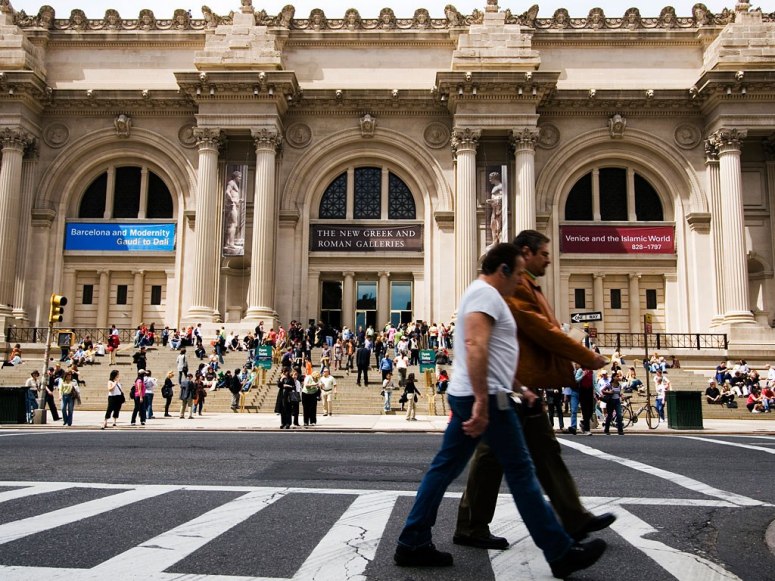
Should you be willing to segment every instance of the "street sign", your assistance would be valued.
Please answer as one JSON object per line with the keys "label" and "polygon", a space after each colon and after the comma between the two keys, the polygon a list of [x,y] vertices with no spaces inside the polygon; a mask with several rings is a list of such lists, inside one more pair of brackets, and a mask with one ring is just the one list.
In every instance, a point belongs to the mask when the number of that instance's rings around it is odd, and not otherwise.
{"label": "street sign", "polygon": [[646,334],[652,334],[653,332],[653,328],[652,321],[653,319],[652,314],[644,314],[644,330]]}
{"label": "street sign", "polygon": [[428,349],[430,350],[420,350],[419,355],[419,364],[420,372],[424,372],[428,370],[433,371],[435,370],[436,360],[436,354],[434,350]]}
{"label": "street sign", "polygon": [[573,313],[571,316],[571,321],[574,323],[579,323],[595,321],[603,321],[602,312],[588,312],[586,313]]}
{"label": "street sign", "polygon": [[273,357],[272,347],[267,345],[258,347],[256,355],[255,366],[264,369],[271,369],[272,365],[272,355]]}

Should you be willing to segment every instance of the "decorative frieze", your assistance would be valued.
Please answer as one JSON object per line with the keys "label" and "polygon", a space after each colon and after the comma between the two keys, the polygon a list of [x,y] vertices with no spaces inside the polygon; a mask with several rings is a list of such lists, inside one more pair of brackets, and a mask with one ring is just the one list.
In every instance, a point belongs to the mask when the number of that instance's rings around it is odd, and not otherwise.
{"label": "decorative frieze", "polygon": [[360,118],[359,122],[362,138],[370,138],[374,136],[375,131],[377,123],[374,117],[367,113]]}
{"label": "decorative frieze", "polygon": [[293,124],[287,128],[285,135],[286,140],[288,144],[295,148],[303,148],[309,145],[313,137],[311,128],[305,123],[298,122]]}
{"label": "decorative frieze", "polygon": [[549,123],[544,123],[538,126],[539,133],[536,145],[541,148],[546,149],[552,149],[557,146],[560,140],[560,132],[556,125]]}
{"label": "decorative frieze", "polygon": [[627,122],[626,118],[619,114],[615,114],[609,118],[608,127],[609,125],[609,133],[612,139],[619,139],[623,138],[624,132],[626,128]]}
{"label": "decorative frieze", "polygon": [[63,147],[69,141],[70,135],[69,128],[64,123],[56,122],[48,126],[43,133],[43,140],[48,146],[55,149]]}
{"label": "decorative frieze", "polygon": [[700,143],[702,136],[698,127],[689,123],[682,123],[675,128],[674,135],[674,139],[676,144],[683,149],[693,149]]}
{"label": "decorative frieze", "polygon": [[132,120],[130,116],[123,114],[119,114],[114,120],[114,125],[116,132],[117,137],[122,138],[126,138],[130,137],[131,130],[132,124]]}
{"label": "decorative frieze", "polygon": [[442,123],[437,122],[433,122],[426,127],[423,133],[424,142],[427,146],[433,149],[441,149],[449,143],[450,137],[450,131],[448,127]]}

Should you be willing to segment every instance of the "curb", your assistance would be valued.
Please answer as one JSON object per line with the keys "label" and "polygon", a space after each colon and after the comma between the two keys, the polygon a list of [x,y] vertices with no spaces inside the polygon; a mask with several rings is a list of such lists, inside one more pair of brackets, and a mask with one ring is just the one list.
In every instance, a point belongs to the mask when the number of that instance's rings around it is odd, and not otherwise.
{"label": "curb", "polygon": [[772,521],[768,527],[765,533],[765,541],[771,553],[775,556],[775,521]]}

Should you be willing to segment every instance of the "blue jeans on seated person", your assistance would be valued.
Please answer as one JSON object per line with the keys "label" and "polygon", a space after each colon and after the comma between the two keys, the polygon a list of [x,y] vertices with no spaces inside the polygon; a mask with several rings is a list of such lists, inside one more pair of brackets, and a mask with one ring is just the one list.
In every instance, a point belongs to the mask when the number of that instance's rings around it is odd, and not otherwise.
{"label": "blue jeans on seated person", "polygon": [[445,432],[441,448],[433,460],[419,487],[415,501],[397,543],[409,549],[417,549],[429,545],[432,540],[431,529],[435,523],[438,510],[447,488],[464,470],[481,438],[491,447],[502,467],[510,490],[522,518],[537,546],[541,548],[546,559],[550,563],[562,558],[573,543],[544,497],[536,477],[533,463],[528,452],[519,419],[513,405],[506,410],[498,410],[496,396],[489,395],[489,422],[483,437],[473,438],[463,433],[462,423],[470,418],[474,401],[474,396],[459,397],[448,395],[449,405],[452,411],[452,418]]}

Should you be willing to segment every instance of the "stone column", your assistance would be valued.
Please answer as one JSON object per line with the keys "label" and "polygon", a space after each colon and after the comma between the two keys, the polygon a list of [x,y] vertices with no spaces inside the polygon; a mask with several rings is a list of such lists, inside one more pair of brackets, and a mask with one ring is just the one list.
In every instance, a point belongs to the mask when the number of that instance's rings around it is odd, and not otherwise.
{"label": "stone column", "polygon": [[719,153],[717,145],[711,138],[705,141],[706,162],[708,183],[708,189],[711,205],[711,239],[713,248],[714,262],[715,313],[712,319],[712,323],[715,327],[723,322],[725,310],[724,292],[725,278],[724,273],[723,232],[723,205],[721,195]]}
{"label": "stone column", "polygon": [[627,203],[628,221],[633,222],[637,221],[636,201],[635,192],[635,171],[631,168],[627,168],[626,173],[626,193]]}
{"label": "stone column", "polygon": [[390,317],[390,289],[389,280],[390,272],[382,271],[377,273],[379,278],[378,285],[377,318],[377,324],[381,329]]}
{"label": "stone column", "polygon": [[143,322],[144,306],[144,271],[140,270],[138,271],[133,271],[133,287],[132,310],[132,325],[134,329]]}
{"label": "stone column", "polygon": [[355,330],[354,326],[355,320],[355,286],[354,279],[355,273],[352,271],[343,272],[344,281],[343,279],[342,312],[342,324],[348,326],[351,330]]}
{"label": "stone column", "polygon": [[[307,306],[307,318],[313,318],[317,322],[320,318],[320,273],[315,271],[308,271],[307,292],[308,301]],[[306,329],[307,319],[303,320]]]}
{"label": "stone column", "polygon": [[477,130],[457,128],[453,131],[452,142],[453,152],[456,158],[455,236],[455,298],[456,305],[469,284],[477,277],[478,249],[478,236],[476,214],[477,209],[476,188],[476,152],[481,132]]}
{"label": "stone column", "polygon": [[[603,286],[605,275],[601,274],[595,274],[593,277],[593,310],[604,313],[604,290]],[[599,332],[604,332],[604,320],[594,323]]]}
{"label": "stone column", "polygon": [[2,149],[2,164],[0,168],[0,274],[0,326],[0,334],[5,335],[4,330],[7,326],[5,318],[11,316],[14,299],[20,215],[23,157],[25,149],[31,142],[30,136],[21,129],[5,128],[0,133],[0,145]]}
{"label": "stone column", "polygon": [[140,195],[138,219],[145,219],[147,216],[148,196],[149,180],[149,169],[144,165],[141,169],[141,176]]}
{"label": "stone column", "polygon": [[97,313],[97,327],[101,329],[106,329],[110,326],[108,320],[109,310],[110,284],[110,272],[107,270],[100,270],[99,275],[98,304]]}
{"label": "stone column", "polygon": [[104,215],[104,219],[111,219],[113,216],[115,201],[115,179],[116,169],[114,166],[110,166],[107,171],[106,195],[106,199]]}
{"label": "stone column", "polygon": [[[59,328],[73,326],[74,321],[75,301],[77,290],[77,271],[74,270],[70,271],[63,271],[62,292],[55,290],[55,294],[60,294],[66,297],[69,302],[64,310],[62,323]],[[47,313],[46,314],[47,321]]]}
{"label": "stone column", "polygon": [[195,128],[194,132],[199,150],[199,163],[197,181],[196,216],[193,273],[190,282],[192,286],[192,301],[187,318],[192,321],[217,322],[217,294],[221,247],[217,234],[221,217],[218,211],[218,151],[221,144],[220,129]]}
{"label": "stone column", "polygon": [[593,221],[601,221],[600,196],[600,171],[597,167],[592,170],[592,201]]}
{"label": "stone column", "polygon": [[38,142],[32,142],[27,148],[22,165],[22,175],[21,198],[19,225],[20,229],[17,248],[13,309],[13,315],[15,319],[26,321],[28,317],[25,308],[26,299],[25,286],[28,275],[27,268],[28,263],[27,254],[32,227],[31,215],[33,200],[35,195],[36,173],[38,162]]}
{"label": "stone column", "polygon": [[514,221],[514,237],[524,230],[536,228],[535,154],[535,148],[539,132],[536,128],[530,127],[513,131],[511,139],[515,152],[516,178],[516,190],[515,203],[513,211]]}
{"label": "stone column", "polygon": [[278,318],[274,308],[275,236],[275,226],[277,222],[275,207],[275,166],[277,152],[283,139],[276,130],[263,128],[252,132],[256,150],[256,172],[254,198],[251,267],[248,294],[248,308],[245,319],[252,320],[266,319],[274,321]]}
{"label": "stone column", "polygon": [[629,320],[630,332],[636,333],[643,331],[641,320],[640,299],[640,284],[639,286],[641,275],[638,273],[629,273]]}
{"label": "stone column", "polygon": [[744,217],[742,193],[742,176],[740,159],[742,143],[748,133],[734,129],[723,129],[714,133],[710,138],[718,146],[720,170],[720,187],[722,202],[722,214],[724,218],[723,247],[724,273],[723,280],[724,288],[723,292],[725,312],[724,323],[732,325],[741,324],[754,324],[754,318],[749,306],[747,260],[744,232]]}

